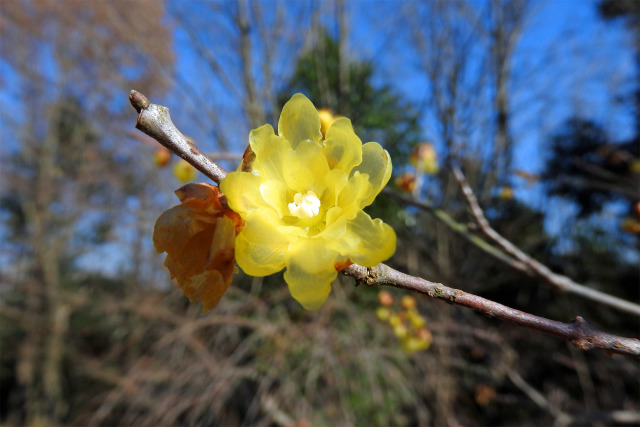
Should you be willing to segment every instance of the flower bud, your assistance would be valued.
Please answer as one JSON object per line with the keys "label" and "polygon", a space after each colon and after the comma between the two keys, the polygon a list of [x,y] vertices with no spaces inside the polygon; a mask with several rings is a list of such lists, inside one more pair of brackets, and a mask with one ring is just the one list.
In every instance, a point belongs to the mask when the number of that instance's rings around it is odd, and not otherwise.
{"label": "flower bud", "polygon": [[381,305],[385,306],[389,306],[393,304],[394,299],[390,292],[386,291],[380,291],[378,295],[378,299]]}
{"label": "flower bud", "polygon": [[438,172],[437,155],[431,143],[421,143],[414,148],[410,156],[410,162],[419,172],[433,175]]}
{"label": "flower bud", "polygon": [[174,176],[181,182],[185,183],[191,181],[195,179],[197,175],[196,169],[184,160],[180,160],[174,167],[173,170]]}
{"label": "flower bud", "polygon": [[157,149],[154,154],[154,164],[158,167],[162,167],[167,166],[171,159],[171,153],[166,148],[162,147]]}

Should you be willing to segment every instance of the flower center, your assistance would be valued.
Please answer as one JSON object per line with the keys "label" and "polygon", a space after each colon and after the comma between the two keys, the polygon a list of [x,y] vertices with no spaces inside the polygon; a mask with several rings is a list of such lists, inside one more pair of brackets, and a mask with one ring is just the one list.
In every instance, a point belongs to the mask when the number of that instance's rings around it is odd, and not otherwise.
{"label": "flower center", "polygon": [[312,191],[308,191],[305,195],[298,193],[295,194],[293,203],[289,203],[288,206],[289,210],[292,215],[302,219],[308,219],[318,215],[321,203],[316,194]]}

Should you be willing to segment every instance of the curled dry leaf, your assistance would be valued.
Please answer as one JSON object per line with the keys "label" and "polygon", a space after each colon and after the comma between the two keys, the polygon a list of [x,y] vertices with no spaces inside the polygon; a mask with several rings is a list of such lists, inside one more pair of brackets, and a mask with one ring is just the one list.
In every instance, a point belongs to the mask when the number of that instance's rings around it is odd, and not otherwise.
{"label": "curled dry leaf", "polygon": [[225,197],[216,186],[204,183],[185,185],[175,192],[182,203],[164,212],[156,221],[153,237],[154,245],[158,253],[166,252],[167,256],[164,265],[169,269],[172,278],[176,279],[179,287],[192,302],[202,300],[204,313],[215,306],[230,285],[235,267],[234,253],[236,236],[244,226],[240,216],[228,208]]}

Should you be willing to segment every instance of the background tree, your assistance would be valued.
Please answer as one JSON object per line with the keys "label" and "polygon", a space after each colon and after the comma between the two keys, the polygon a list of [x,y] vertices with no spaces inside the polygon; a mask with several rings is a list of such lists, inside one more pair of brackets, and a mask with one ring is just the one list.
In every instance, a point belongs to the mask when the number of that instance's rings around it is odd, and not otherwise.
{"label": "background tree", "polygon": [[[570,116],[584,119],[571,129],[588,129],[616,151],[630,138],[618,136],[628,122],[594,118],[593,84],[615,118],[628,115],[611,100],[630,91],[615,78],[630,77],[614,58],[630,53],[624,44],[594,49],[620,31],[612,21],[610,31],[599,34],[596,20],[580,20],[586,10],[595,13],[595,4],[572,3],[570,18],[561,3],[438,1],[398,4],[336,1],[108,2],[0,1],[0,139],[0,225],[0,422],[9,424],[136,425],[299,425],[560,424],[568,419],[577,424],[637,422],[639,394],[637,361],[577,350],[562,341],[520,330],[462,309],[418,297],[417,306],[433,336],[430,350],[408,355],[388,324],[376,319],[376,293],[341,276],[321,312],[304,312],[290,297],[280,276],[251,278],[239,273],[218,308],[204,316],[175,289],[150,243],[153,221],[177,200],[172,193],[180,185],[168,170],[152,165],[153,142],[132,130],[134,118],[126,97],[132,87],[171,107],[172,119],[208,154],[229,159],[242,153],[250,128],[267,122],[275,125],[283,99],[301,89],[318,105],[351,118],[361,139],[378,141],[391,151],[396,172],[412,171],[407,155],[417,142],[429,140],[437,150],[441,172],[427,178],[419,196],[428,212],[387,197],[371,208],[395,227],[400,240],[393,264],[400,269],[548,317],[566,321],[578,313],[605,330],[637,337],[637,318],[544,286],[542,279],[511,268],[486,251],[456,181],[445,166],[454,159],[462,166],[492,226],[529,255],[583,284],[638,301],[635,237],[615,232],[606,208],[619,208],[624,199],[598,189],[606,203],[582,221],[564,213],[572,204],[548,195],[536,182],[536,162],[545,152],[545,142],[558,135],[558,151],[549,151],[549,160],[572,173],[565,147],[589,145],[560,127]],[[615,171],[594,145],[584,158],[613,174],[606,183],[619,189],[625,175]],[[582,27],[573,34],[558,31],[545,43],[544,35],[563,18]],[[516,166],[533,176],[531,188],[507,173]],[[515,198],[498,191],[502,184],[511,184]],[[508,141],[496,151],[499,130]]]}
{"label": "background tree", "polygon": [[[127,179],[136,173],[124,150],[115,151],[113,140],[123,134],[116,124],[126,104],[115,102],[118,93],[133,84],[163,90],[169,81],[150,69],[171,66],[173,54],[162,46],[170,43],[170,33],[160,24],[163,14],[162,4],[142,1],[135,5],[76,2],[14,2],[2,3],[0,32],[2,57],[12,72],[5,74],[4,84],[18,94],[14,111],[5,110],[3,119],[10,122],[15,111],[22,111],[24,116],[4,131],[6,159],[3,167],[2,208],[12,227],[7,230],[12,242],[7,246],[8,270],[2,275],[12,278],[3,291],[13,303],[2,311],[11,317],[9,336],[20,337],[19,342],[3,346],[3,366],[13,366],[14,376],[3,377],[3,383],[16,385],[7,395],[8,404],[24,401],[21,411],[11,413],[17,422],[32,424],[57,424],[69,420],[70,402],[67,398],[69,379],[65,372],[70,365],[69,330],[76,312],[87,300],[87,291],[79,286],[77,263],[79,256],[99,249],[115,220],[123,224],[124,212],[116,209],[135,188],[127,186]],[[104,120],[97,123],[88,117],[100,115]],[[152,32],[155,36],[153,42],[148,37]]]}

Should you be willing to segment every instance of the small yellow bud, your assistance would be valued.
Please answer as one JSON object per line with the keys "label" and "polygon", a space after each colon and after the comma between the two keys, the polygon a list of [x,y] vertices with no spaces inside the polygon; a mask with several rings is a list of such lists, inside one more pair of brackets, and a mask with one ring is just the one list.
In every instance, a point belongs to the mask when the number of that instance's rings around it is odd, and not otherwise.
{"label": "small yellow bud", "polygon": [[394,326],[393,331],[394,329],[394,333],[398,338],[402,339],[408,336],[408,331],[406,327],[404,325],[400,324],[401,325]]}
{"label": "small yellow bud", "polygon": [[425,326],[426,322],[424,318],[418,313],[414,311],[410,311],[408,314],[408,318],[411,325],[413,329],[419,329]]}
{"label": "small yellow bud", "polygon": [[633,218],[625,218],[622,223],[621,225],[621,229],[626,232],[632,234],[640,234],[640,222],[637,220]]}
{"label": "small yellow bud", "polygon": [[514,198],[514,192],[512,188],[508,186],[504,186],[506,187],[501,187],[498,192],[499,199],[500,198],[506,200],[510,200]]}
{"label": "small yellow bud", "polygon": [[432,336],[431,331],[425,328],[423,328],[418,331],[418,338],[420,339],[429,345],[432,341]]}
{"label": "small yellow bud", "polygon": [[318,110],[318,114],[320,119],[321,128],[321,132],[324,138],[326,136],[326,132],[331,124],[338,118],[338,116],[334,116],[330,109],[326,108],[322,108]]}
{"label": "small yellow bud", "polygon": [[438,172],[437,155],[431,143],[421,143],[414,148],[410,156],[410,163],[416,167],[419,172],[433,175]]}
{"label": "small yellow bud", "polygon": [[180,181],[185,183],[191,181],[195,179],[197,175],[197,170],[187,162],[185,160],[181,160],[174,166],[173,171],[175,177]]}
{"label": "small yellow bud", "polygon": [[419,351],[427,349],[429,346],[427,343],[420,339],[414,337],[410,337],[402,341],[401,346],[404,351],[411,354],[415,353]]}
{"label": "small yellow bud", "polygon": [[416,302],[415,298],[409,295],[406,295],[402,297],[401,303],[404,308],[408,310],[411,309],[415,309],[416,307]]}
{"label": "small yellow bud", "polygon": [[399,189],[404,191],[411,192],[415,189],[416,179],[415,174],[408,172],[400,176],[395,179],[395,184]]}
{"label": "small yellow bud", "polygon": [[397,315],[393,315],[389,318],[389,322],[391,326],[395,327],[401,325],[402,325],[402,319]]}
{"label": "small yellow bud", "polygon": [[162,167],[167,166],[171,159],[171,153],[165,148],[160,148],[155,151],[154,156],[154,164],[158,167]]}
{"label": "small yellow bud", "polygon": [[390,319],[391,313],[389,309],[385,307],[378,307],[376,311],[376,315],[378,319],[382,321],[386,321]]}
{"label": "small yellow bud", "polygon": [[393,303],[394,299],[392,295],[387,291],[380,291],[378,295],[378,299],[381,305],[385,306],[389,306]]}

